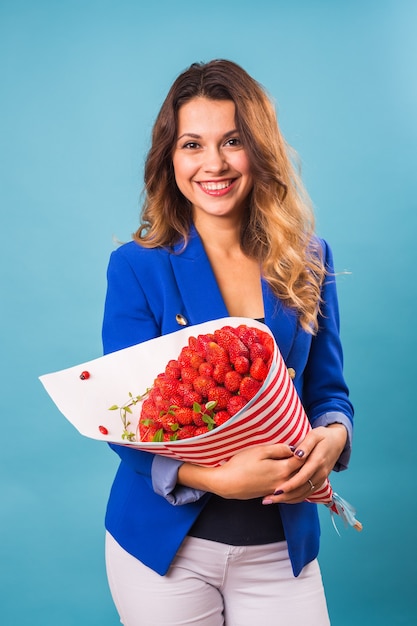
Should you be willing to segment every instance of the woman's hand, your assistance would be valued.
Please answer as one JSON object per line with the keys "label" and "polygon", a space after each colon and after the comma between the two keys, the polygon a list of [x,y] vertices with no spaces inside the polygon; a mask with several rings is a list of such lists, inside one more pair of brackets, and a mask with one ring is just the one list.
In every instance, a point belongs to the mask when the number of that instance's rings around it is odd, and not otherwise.
{"label": "woman's hand", "polygon": [[208,468],[185,463],[179,468],[178,477],[178,482],[187,486],[211,492],[227,499],[247,499],[261,497],[276,490],[277,485],[284,484],[300,469],[300,459],[294,456],[293,450],[287,444],[268,444],[248,448],[234,455],[229,461],[218,467]]}
{"label": "woman's hand", "polygon": [[303,441],[292,454],[299,464],[297,469],[289,480],[277,483],[276,488],[263,500],[263,504],[286,503],[295,503],[302,502],[322,486],[332,470],[345,446],[347,438],[346,428],[341,424],[334,423],[328,426],[312,429]]}

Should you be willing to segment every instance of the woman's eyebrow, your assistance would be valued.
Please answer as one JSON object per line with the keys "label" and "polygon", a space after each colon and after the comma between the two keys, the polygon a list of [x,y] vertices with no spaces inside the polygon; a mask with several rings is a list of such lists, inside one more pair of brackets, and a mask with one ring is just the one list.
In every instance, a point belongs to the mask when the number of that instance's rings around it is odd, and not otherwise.
{"label": "woman's eyebrow", "polygon": [[[187,131],[177,138],[177,142],[178,141],[185,137],[189,137],[195,139],[200,139],[201,135],[194,133],[188,132]],[[226,138],[238,132],[236,128],[226,132],[223,136],[223,138]]]}

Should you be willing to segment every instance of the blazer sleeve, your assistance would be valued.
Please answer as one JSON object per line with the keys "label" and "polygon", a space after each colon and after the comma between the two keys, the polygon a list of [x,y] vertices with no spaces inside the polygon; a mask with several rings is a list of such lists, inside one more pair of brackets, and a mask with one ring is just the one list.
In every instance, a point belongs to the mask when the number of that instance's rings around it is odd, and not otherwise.
{"label": "blazer sleeve", "polygon": [[322,425],[326,426],[332,423],[343,423],[348,430],[348,442],[334,470],[346,469],[350,455],[354,411],[349,396],[349,392],[343,373],[343,354],[340,336],[340,327],[339,312],[336,283],[332,252],[327,243],[322,242],[327,275],[322,288],[322,302],[319,317],[319,330],[312,340],[309,356],[304,373],[303,390],[302,394],[304,407],[313,427]]}
{"label": "blazer sleeve", "polygon": [[[102,330],[102,336],[104,355],[139,343],[160,336],[161,331],[149,305],[144,291],[138,278],[137,268],[133,268],[129,257],[123,246],[111,254],[107,271],[107,289]],[[198,500],[205,493],[198,490],[190,489],[177,484],[178,469],[182,462],[118,444],[110,444],[111,449],[117,453],[123,463],[127,464],[134,472],[141,474],[155,492],[165,498],[173,505],[180,505]]]}

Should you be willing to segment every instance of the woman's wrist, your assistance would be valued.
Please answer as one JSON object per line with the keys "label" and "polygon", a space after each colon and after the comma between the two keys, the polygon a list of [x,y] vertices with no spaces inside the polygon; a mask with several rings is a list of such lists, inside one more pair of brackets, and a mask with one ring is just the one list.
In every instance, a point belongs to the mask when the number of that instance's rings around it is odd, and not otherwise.
{"label": "woman's wrist", "polygon": [[178,483],[185,486],[204,491],[220,495],[217,490],[218,489],[217,470],[218,468],[205,467],[188,463],[183,463],[178,470]]}

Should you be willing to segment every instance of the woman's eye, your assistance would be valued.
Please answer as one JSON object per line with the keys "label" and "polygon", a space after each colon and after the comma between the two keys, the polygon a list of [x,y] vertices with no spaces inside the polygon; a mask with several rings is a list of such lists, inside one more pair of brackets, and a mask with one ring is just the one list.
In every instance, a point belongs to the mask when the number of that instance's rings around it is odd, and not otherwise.
{"label": "woman's eye", "polygon": [[236,137],[235,137],[227,140],[226,145],[228,145],[234,147],[241,146],[242,144],[240,138]]}
{"label": "woman's eye", "polygon": [[194,149],[199,148],[199,144],[195,142],[188,142],[183,145],[183,149]]}

